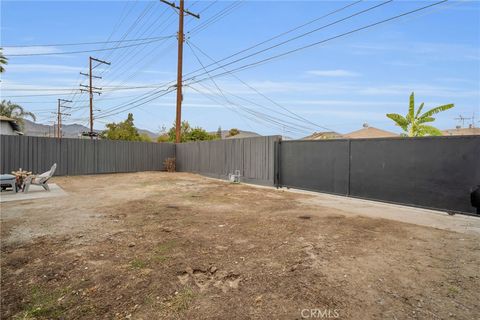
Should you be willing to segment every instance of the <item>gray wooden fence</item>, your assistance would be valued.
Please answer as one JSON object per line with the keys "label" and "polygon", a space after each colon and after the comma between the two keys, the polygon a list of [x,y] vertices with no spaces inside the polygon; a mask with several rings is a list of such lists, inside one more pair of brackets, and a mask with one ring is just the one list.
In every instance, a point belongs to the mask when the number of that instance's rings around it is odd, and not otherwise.
{"label": "gray wooden fence", "polygon": [[57,175],[74,175],[162,170],[165,158],[176,157],[177,171],[199,173],[207,176],[224,179],[236,170],[240,170],[242,181],[270,186],[277,185],[424,207],[470,213],[475,213],[469,201],[470,192],[480,184],[480,136],[415,138],[403,139],[375,139],[308,141],[281,141],[278,136],[172,144],[102,140],[64,139],[0,135],[0,169],[3,174],[21,168],[37,173],[47,171],[53,163],[57,163]]}
{"label": "gray wooden fence", "polygon": [[233,173],[239,169],[242,177],[242,181],[259,184],[273,186],[275,174],[275,143],[281,138],[278,136],[271,136],[269,137],[261,137],[197,142],[177,144],[176,149],[176,161],[177,171],[200,173],[206,176],[217,178],[226,179],[229,173]]}
{"label": "gray wooden fence", "polygon": [[163,170],[163,163],[166,158],[175,156],[175,145],[168,143],[156,143],[81,139],[59,139],[43,137],[19,136],[0,135],[0,172],[7,173],[20,168],[38,173],[47,171],[53,163],[57,163],[56,175],[77,175],[106,173],[129,172]]}

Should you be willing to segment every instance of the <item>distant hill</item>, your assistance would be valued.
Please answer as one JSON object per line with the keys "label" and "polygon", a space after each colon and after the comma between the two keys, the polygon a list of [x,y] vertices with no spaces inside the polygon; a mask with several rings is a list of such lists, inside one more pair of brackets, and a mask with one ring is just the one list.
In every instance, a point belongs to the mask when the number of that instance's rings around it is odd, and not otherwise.
{"label": "distant hill", "polygon": [[[33,122],[25,119],[25,123],[24,134],[28,136],[41,136],[46,137],[54,135],[54,130],[53,126]],[[90,131],[88,127],[78,124],[67,124],[62,126],[63,137],[68,138],[78,138],[82,132]],[[152,139],[156,139],[159,135],[148,130],[137,128],[140,134],[144,133],[151,137]],[[100,132],[99,130],[95,130],[96,132]]]}

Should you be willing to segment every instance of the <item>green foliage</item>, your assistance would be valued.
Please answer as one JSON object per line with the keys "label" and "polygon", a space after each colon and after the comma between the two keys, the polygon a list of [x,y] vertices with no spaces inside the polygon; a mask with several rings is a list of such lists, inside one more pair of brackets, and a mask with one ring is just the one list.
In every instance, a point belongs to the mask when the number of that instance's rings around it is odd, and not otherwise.
{"label": "green foliage", "polygon": [[221,139],[222,137],[222,130],[220,126],[219,126],[216,133],[216,137],[217,139]]}
{"label": "green foliage", "polygon": [[209,133],[205,130],[203,128],[197,127],[192,129],[187,137],[188,140],[186,141],[198,141],[209,140],[213,140],[217,138],[216,134],[214,135]]}
{"label": "green foliage", "polygon": [[6,58],[3,54],[3,48],[0,48],[0,73],[3,73],[5,70],[4,65],[7,65],[8,63],[8,58]]}
{"label": "green foliage", "polygon": [[[181,134],[181,142],[185,142],[187,141],[187,137],[189,133],[191,130],[191,128],[188,122],[186,121],[182,121],[181,126],[180,132]],[[176,124],[175,122],[171,128],[170,128],[168,132],[169,140],[173,142],[177,141],[176,140]]]}
{"label": "green foliage", "polygon": [[239,134],[241,132],[238,129],[234,128],[233,128],[229,130],[229,134],[228,135],[229,137],[234,136]]}
{"label": "green foliage", "polygon": [[438,136],[442,135],[441,131],[435,127],[428,125],[424,125],[426,123],[432,122],[436,120],[432,116],[440,112],[453,108],[455,104],[449,104],[436,107],[429,110],[422,114],[421,113],[425,104],[422,102],[420,106],[415,113],[414,98],[414,93],[410,94],[409,105],[409,109],[407,115],[404,117],[398,114],[393,113],[389,114],[386,114],[387,117],[394,121],[396,125],[402,128],[405,132],[404,136],[412,137],[427,136]]}
{"label": "green foliage", "polygon": [[[181,128],[181,142],[196,141],[213,140],[217,139],[216,134],[212,134],[208,133],[205,129],[198,127],[192,128],[187,121],[182,121]],[[169,141],[174,142],[176,137],[176,126],[174,123],[172,127],[168,132]]]}
{"label": "green foliage", "polygon": [[145,134],[140,135],[134,124],[133,114],[129,113],[127,118],[125,121],[117,123],[110,123],[106,125],[107,128],[108,129],[102,132],[101,137],[105,139],[115,140],[136,141],[142,141],[151,142],[151,138]]}
{"label": "green foliage", "polygon": [[3,99],[0,103],[0,115],[14,119],[17,123],[23,130],[24,126],[24,119],[28,117],[32,119],[34,121],[36,121],[36,116],[31,112],[25,111],[25,109],[19,105],[15,104],[10,101],[4,100]]}
{"label": "green foliage", "polygon": [[170,139],[169,135],[167,134],[163,134],[157,137],[157,141],[158,143],[173,142]]}
{"label": "green foliage", "polygon": [[138,141],[148,142],[152,142],[152,138],[147,134],[146,133],[142,133],[141,135],[140,133],[140,140]]}

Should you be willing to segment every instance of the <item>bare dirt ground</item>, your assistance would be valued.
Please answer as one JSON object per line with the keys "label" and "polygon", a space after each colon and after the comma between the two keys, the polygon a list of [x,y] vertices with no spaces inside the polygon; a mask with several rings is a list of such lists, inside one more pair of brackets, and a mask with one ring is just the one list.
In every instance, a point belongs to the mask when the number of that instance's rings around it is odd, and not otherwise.
{"label": "bare dirt ground", "polygon": [[437,229],[394,221],[349,214],[345,211],[320,206],[310,199],[315,196],[230,184],[190,174],[156,172],[55,178],[55,182],[70,194],[66,197],[6,203],[1,205],[1,319],[126,319],[299,319],[303,318],[380,319],[480,319],[480,236]]}

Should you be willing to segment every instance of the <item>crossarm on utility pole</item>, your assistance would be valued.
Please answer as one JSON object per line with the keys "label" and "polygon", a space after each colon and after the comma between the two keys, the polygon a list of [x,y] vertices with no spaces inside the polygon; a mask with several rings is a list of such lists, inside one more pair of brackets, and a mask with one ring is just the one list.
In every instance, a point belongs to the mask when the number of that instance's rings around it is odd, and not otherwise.
{"label": "crossarm on utility pole", "polygon": [[[180,10],[180,7],[175,5],[175,2],[171,2],[164,0],[160,0],[160,2],[164,3],[176,9]],[[198,19],[200,19],[200,15],[198,14],[193,13],[188,10],[183,8],[183,12]],[[181,2],[183,2],[182,0]]]}

